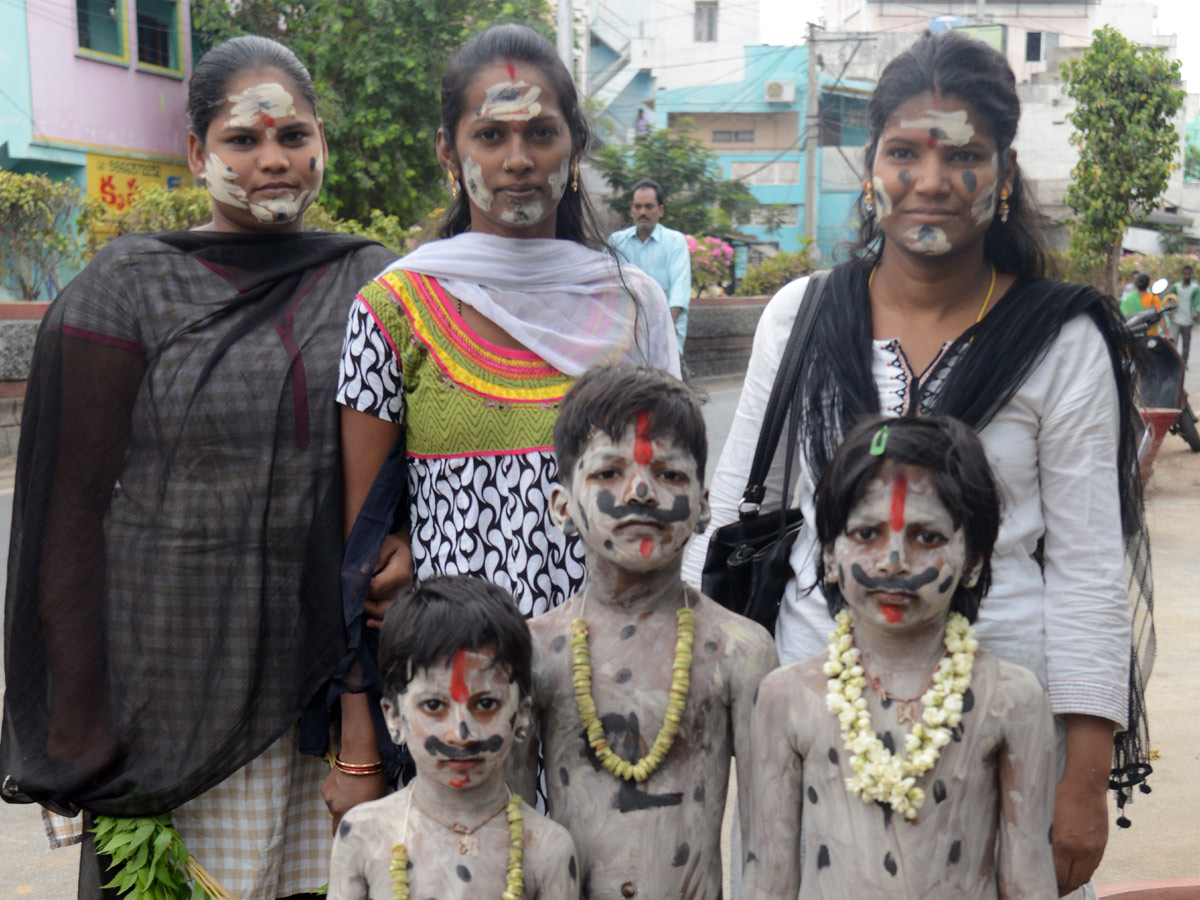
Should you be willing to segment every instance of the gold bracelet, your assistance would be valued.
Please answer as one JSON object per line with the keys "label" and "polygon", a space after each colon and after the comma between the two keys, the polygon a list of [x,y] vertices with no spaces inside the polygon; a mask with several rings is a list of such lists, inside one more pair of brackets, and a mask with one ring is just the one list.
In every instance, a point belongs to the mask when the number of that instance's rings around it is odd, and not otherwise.
{"label": "gold bracelet", "polygon": [[338,755],[333,756],[333,766],[339,771],[349,775],[362,776],[367,776],[384,773],[384,765],[382,761],[369,764],[349,764],[342,761]]}

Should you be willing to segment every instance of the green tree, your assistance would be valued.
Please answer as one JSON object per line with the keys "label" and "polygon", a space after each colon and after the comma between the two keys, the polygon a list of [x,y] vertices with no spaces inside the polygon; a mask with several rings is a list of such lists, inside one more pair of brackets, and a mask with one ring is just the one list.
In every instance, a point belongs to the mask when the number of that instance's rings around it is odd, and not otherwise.
{"label": "green tree", "polygon": [[741,182],[720,179],[717,158],[692,131],[690,121],[686,119],[671,128],[655,130],[636,136],[631,147],[608,144],[595,155],[594,164],[614,191],[608,205],[626,219],[632,200],[632,187],[641,178],[651,178],[663,186],[670,227],[689,234],[707,234],[734,219],[744,218],[760,204]]}
{"label": "green tree", "polygon": [[1110,26],[1095,30],[1090,47],[1079,57],[1067,61],[1060,67],[1066,91],[1077,103],[1069,118],[1075,128],[1070,140],[1081,152],[1065,199],[1075,214],[1072,229],[1070,255],[1079,268],[1095,272],[1097,284],[1111,291],[1117,280],[1117,262],[1125,229],[1156,207],[1173,170],[1179,139],[1173,120],[1186,95],[1178,88],[1180,63],[1167,60],[1161,50],[1143,50]]}
{"label": "green tree", "polygon": [[374,210],[411,222],[420,221],[429,210],[443,202],[444,176],[435,158],[434,141],[440,118],[440,81],[450,57],[472,34],[497,21],[518,21],[551,34],[551,21],[545,0],[264,0],[235,4],[222,0],[193,0],[193,25],[206,47],[238,34],[260,34],[279,39],[293,50],[313,75],[330,150],[330,164],[325,174],[322,203],[334,215],[368,222]]}
{"label": "green tree", "polygon": [[1186,181],[1193,182],[1200,181],[1200,144],[1189,141],[1185,147],[1184,158],[1184,176]]}

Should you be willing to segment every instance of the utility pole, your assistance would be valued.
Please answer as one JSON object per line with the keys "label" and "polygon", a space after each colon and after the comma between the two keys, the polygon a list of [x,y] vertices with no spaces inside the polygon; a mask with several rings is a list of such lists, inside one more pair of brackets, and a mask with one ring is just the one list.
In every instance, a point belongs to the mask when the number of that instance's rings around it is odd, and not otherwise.
{"label": "utility pole", "polygon": [[805,156],[804,231],[805,236],[815,240],[817,235],[817,159],[819,140],[819,77],[815,41],[817,26],[810,22],[807,26],[808,30],[807,41],[808,54],[807,67],[807,85],[804,152]]}
{"label": "utility pole", "polygon": [[576,74],[574,64],[574,31],[573,0],[557,0],[557,51],[573,80]]}

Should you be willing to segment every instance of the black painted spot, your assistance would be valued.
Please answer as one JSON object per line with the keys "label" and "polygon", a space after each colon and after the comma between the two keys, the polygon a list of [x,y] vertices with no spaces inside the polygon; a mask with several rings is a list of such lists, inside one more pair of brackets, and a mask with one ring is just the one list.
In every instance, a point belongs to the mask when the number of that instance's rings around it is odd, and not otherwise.
{"label": "black painted spot", "polygon": [[347,838],[351,832],[352,828],[351,824],[343,819],[339,826],[339,836],[343,839]]}
{"label": "black painted spot", "polygon": [[825,868],[830,866],[830,856],[828,848],[826,845],[822,844],[819,849],[817,860],[818,869]]}
{"label": "black painted spot", "polygon": [[557,635],[551,642],[550,647],[553,653],[558,653],[562,652],[566,645],[567,639],[565,635]]}
{"label": "black painted spot", "polygon": [[879,801],[875,801],[876,805],[881,809],[883,818],[883,824],[885,829],[889,828],[891,824],[893,816],[893,810],[890,804]]}
{"label": "black painted spot", "polygon": [[685,865],[690,855],[690,847],[686,841],[677,847],[671,863],[672,867],[681,867]]}
{"label": "black painted spot", "polygon": [[619,636],[621,640],[626,640],[632,637],[636,632],[636,625],[630,624],[621,629]]}
{"label": "black painted spot", "polygon": [[560,781],[563,786],[569,786],[570,780],[570,776],[568,770],[564,767],[560,767],[559,772]]}
{"label": "black painted spot", "polygon": [[624,684],[631,680],[632,676],[631,670],[627,668],[619,670],[615,677],[616,682],[619,684]]}
{"label": "black painted spot", "polygon": [[807,789],[807,796],[810,802],[814,804],[818,803],[818,795],[814,787],[810,785]]}
{"label": "black painted spot", "polygon": [[835,747],[830,747],[828,751],[828,758],[831,763],[836,765],[839,761],[839,756],[837,751]]}
{"label": "black painted spot", "polygon": [[949,591],[954,582],[954,575],[949,575],[937,588],[939,593],[943,594]]}
{"label": "black painted spot", "polygon": [[707,641],[704,646],[706,651],[710,653],[716,653],[719,649],[719,645],[714,641]]}
{"label": "black painted spot", "polygon": [[845,575],[843,565],[839,564],[837,573],[838,577],[839,584],[846,584]]}
{"label": "black painted spot", "polygon": [[310,157],[310,172],[316,170],[316,166],[317,162],[315,157]]}
{"label": "black painted spot", "polygon": [[587,900],[591,895],[591,884],[592,870],[590,868],[584,872],[580,887],[582,899]]}
{"label": "black painted spot", "polygon": [[890,731],[878,732],[877,736],[887,750],[894,755],[896,751],[894,739]]}
{"label": "black painted spot", "polygon": [[752,698],[752,705],[756,706],[759,695],[759,686],[757,684]]}
{"label": "black painted spot", "polygon": [[470,871],[463,865],[458,865],[455,870],[458,877],[464,882],[470,883],[472,877]]}
{"label": "black painted spot", "polygon": [[465,740],[469,737],[470,733],[467,725],[464,721],[459,723],[459,733],[461,738]]}
{"label": "black painted spot", "polygon": [[568,870],[570,878],[574,881],[577,877],[577,866],[575,857],[572,855],[569,860]]}
{"label": "black painted spot", "polygon": [[962,180],[965,188],[972,194],[977,190],[978,183],[976,174],[972,171],[965,171],[962,175]]}
{"label": "black painted spot", "polygon": [[973,708],[975,701],[974,695],[972,689],[968,687],[963,693],[962,704],[962,711],[964,714],[968,712]]}
{"label": "black painted spot", "polygon": [[955,840],[951,846],[948,857],[948,865],[953,865],[959,863],[961,856],[961,840]]}
{"label": "black painted spot", "polygon": [[936,139],[943,140],[947,138],[947,133],[943,130],[937,127],[933,127],[929,129],[930,136]]}
{"label": "black painted spot", "polygon": [[693,792],[693,798],[695,802],[703,802],[705,799],[706,793],[704,785],[698,785]]}
{"label": "black painted spot", "polygon": [[603,542],[606,549],[610,550],[614,549],[614,545],[612,541],[607,539]]}
{"label": "black painted spot", "polygon": [[960,720],[959,724],[952,729],[951,736],[953,741],[957,743],[962,741],[963,736],[965,729],[964,725]]}
{"label": "black painted spot", "polygon": [[891,697],[886,694],[881,700],[881,705],[883,709],[888,709],[892,705],[893,701]]}
{"label": "black painted spot", "polygon": [[904,186],[910,184],[912,179],[911,172],[906,169],[902,169],[897,174],[897,178]]}
{"label": "black painted spot", "polygon": [[746,863],[749,864],[757,861],[757,856],[753,852],[749,852],[747,855]]}
{"label": "black painted spot", "polygon": [[883,862],[883,866],[893,878],[898,873],[898,866],[891,853],[887,852]]}
{"label": "black painted spot", "polygon": [[947,795],[946,789],[943,781],[939,779],[933,784],[933,795],[936,803],[939,804],[945,800]]}

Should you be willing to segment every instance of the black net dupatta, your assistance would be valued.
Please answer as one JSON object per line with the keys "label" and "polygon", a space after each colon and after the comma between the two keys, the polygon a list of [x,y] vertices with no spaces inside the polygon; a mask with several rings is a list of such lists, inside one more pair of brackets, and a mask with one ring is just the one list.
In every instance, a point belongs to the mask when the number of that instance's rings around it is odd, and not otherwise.
{"label": "black net dupatta", "polygon": [[0,745],[0,788],[5,799],[120,816],[159,815],[206,790],[258,755],[289,727],[334,671],[346,648],[339,589],[342,531],[339,441],[334,393],[347,310],[357,290],[395,256],[365,239],[316,232],[270,236],[170,232],[121,238],[105,247],[51,306],[41,326],[26,394],[19,448],[5,610],[5,699]]}
{"label": "black net dupatta", "polygon": [[[983,319],[964,332],[941,358],[945,374],[936,393],[911,399],[912,410],[953,416],[979,431],[1005,406],[1045,355],[1067,322],[1080,315],[1089,315],[1106,341],[1119,400],[1118,473],[1128,584],[1133,620],[1131,649],[1129,726],[1116,736],[1112,785],[1122,806],[1133,786],[1142,783],[1150,770],[1148,763],[1149,741],[1144,695],[1155,654],[1151,560],[1136,459],[1140,419],[1135,408],[1132,375],[1124,364],[1129,354],[1128,338],[1115,300],[1088,286],[1042,279],[1019,278]],[[871,371],[873,338],[869,288],[870,267],[856,261],[837,266],[830,275],[825,305],[814,326],[812,342],[802,366],[798,402],[803,414],[803,455],[814,473],[821,473],[844,435],[861,417],[880,413],[880,402]]]}

